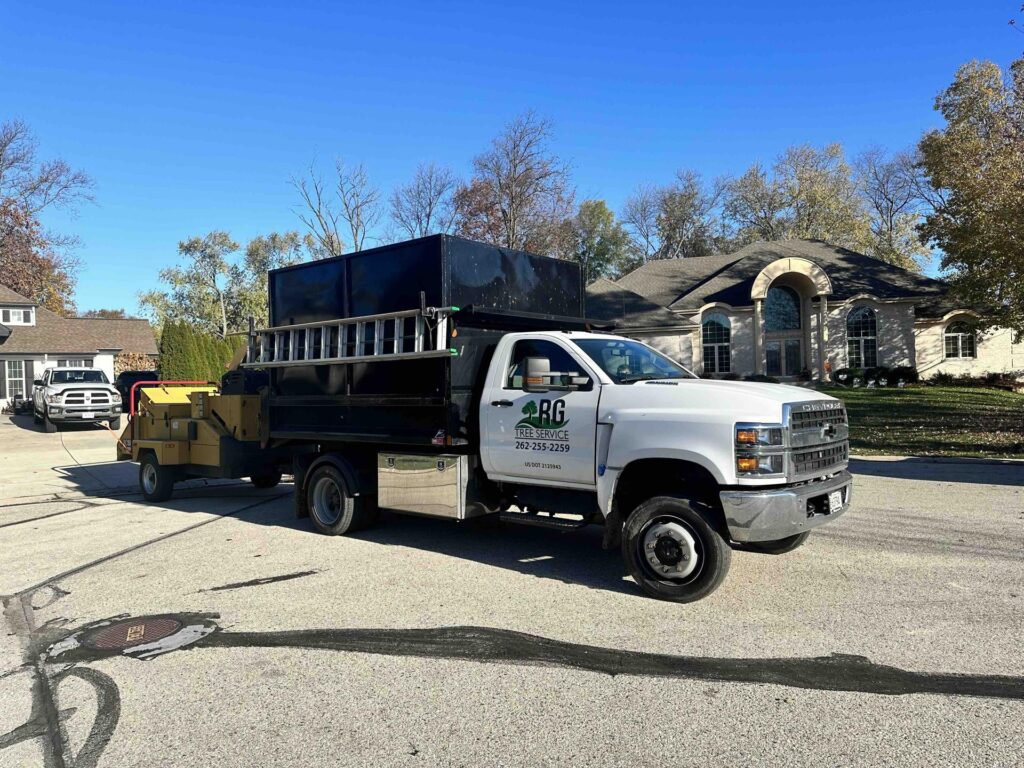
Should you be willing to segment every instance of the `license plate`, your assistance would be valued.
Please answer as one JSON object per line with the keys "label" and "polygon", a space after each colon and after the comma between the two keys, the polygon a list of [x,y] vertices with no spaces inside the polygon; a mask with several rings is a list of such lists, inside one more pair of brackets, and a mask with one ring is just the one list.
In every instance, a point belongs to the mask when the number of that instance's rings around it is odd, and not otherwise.
{"label": "license plate", "polygon": [[82,412],[79,416],[83,419],[91,419],[95,417],[95,416],[94,412]]}
{"label": "license plate", "polygon": [[841,511],[843,504],[843,492],[841,490],[829,493],[829,514]]}

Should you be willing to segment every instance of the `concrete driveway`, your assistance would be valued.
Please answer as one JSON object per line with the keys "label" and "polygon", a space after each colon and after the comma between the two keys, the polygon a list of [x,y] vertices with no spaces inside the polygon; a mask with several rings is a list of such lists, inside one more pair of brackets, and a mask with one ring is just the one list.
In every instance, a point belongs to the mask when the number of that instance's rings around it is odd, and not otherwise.
{"label": "concrete driveway", "polygon": [[626,578],[617,553],[601,551],[598,529],[568,533],[522,528],[476,530],[441,521],[393,516],[354,538],[325,538],[291,515],[290,485],[263,492],[243,483],[193,484],[162,505],[145,505],[134,492],[135,465],[112,463],[113,439],[105,429],[85,427],[50,436],[4,418],[0,423],[0,582],[6,630],[0,634],[0,765],[7,766],[614,765],[1019,765],[1024,753],[1024,567],[1024,467],[875,460],[853,462],[858,478],[856,508],[790,555],[775,557],[737,552],[726,584],[709,599],[687,607],[646,599]]}

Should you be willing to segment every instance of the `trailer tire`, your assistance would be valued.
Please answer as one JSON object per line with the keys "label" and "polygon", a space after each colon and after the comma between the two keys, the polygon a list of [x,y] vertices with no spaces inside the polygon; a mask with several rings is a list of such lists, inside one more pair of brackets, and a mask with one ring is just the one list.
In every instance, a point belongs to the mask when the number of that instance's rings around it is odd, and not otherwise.
{"label": "trailer tire", "polygon": [[643,592],[652,597],[680,603],[694,602],[708,596],[724,581],[731,563],[731,548],[709,519],[711,511],[698,502],[676,496],[656,496],[640,504],[627,518],[623,531],[621,544],[623,558],[631,575]]}
{"label": "trailer tire", "polygon": [[759,542],[747,542],[742,545],[743,550],[762,554],[777,555],[785,554],[791,552],[804,544],[811,533],[806,531],[795,535],[776,540]]}
{"label": "trailer tire", "polygon": [[278,471],[261,473],[250,476],[250,480],[255,488],[262,489],[267,489],[275,487],[281,482],[282,477],[282,473]]}
{"label": "trailer tire", "polygon": [[140,459],[139,482],[141,491],[145,499],[150,502],[159,502],[167,500],[172,495],[176,472],[173,468],[160,465],[156,455],[152,453],[147,453]]}
{"label": "trailer tire", "polygon": [[357,531],[372,525],[376,518],[376,510],[371,501],[364,496],[353,495],[343,473],[330,463],[324,463],[317,467],[309,474],[306,486],[306,498],[311,520],[319,531],[327,535],[343,535]]}

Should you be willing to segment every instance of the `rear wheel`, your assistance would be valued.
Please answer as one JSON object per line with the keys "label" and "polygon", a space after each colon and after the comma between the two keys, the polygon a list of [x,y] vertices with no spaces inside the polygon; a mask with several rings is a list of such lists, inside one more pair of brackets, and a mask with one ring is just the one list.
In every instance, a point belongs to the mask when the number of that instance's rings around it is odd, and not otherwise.
{"label": "rear wheel", "polygon": [[794,550],[803,545],[811,533],[807,531],[802,533],[776,540],[760,542],[749,542],[742,545],[744,550],[754,552],[765,554],[778,555],[785,554]]}
{"label": "rear wheel", "polygon": [[170,497],[173,491],[175,473],[173,469],[169,467],[161,466],[154,454],[148,453],[140,460],[139,483],[143,495],[147,501],[154,502],[164,501]]}
{"label": "rear wheel", "polygon": [[342,535],[354,532],[372,525],[376,518],[376,509],[371,499],[361,495],[354,496],[343,474],[334,465],[324,464],[314,470],[309,477],[306,488],[307,503],[311,519],[317,529],[326,535]]}
{"label": "rear wheel", "polygon": [[684,498],[668,496],[653,497],[638,506],[627,519],[622,535],[622,554],[631,575],[645,593],[656,598],[684,603],[697,601],[711,594],[724,580],[731,564],[731,550],[725,540],[710,524],[700,504]]}

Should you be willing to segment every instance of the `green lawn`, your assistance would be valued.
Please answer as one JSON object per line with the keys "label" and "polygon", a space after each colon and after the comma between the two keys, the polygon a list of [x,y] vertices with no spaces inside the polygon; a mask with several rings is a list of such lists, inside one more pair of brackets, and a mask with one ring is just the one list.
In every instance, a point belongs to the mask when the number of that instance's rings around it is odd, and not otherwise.
{"label": "green lawn", "polygon": [[936,456],[1024,457],[1024,395],[989,388],[923,387],[872,389],[822,388],[823,392],[842,399],[847,406],[851,428],[851,449],[852,453]]}

